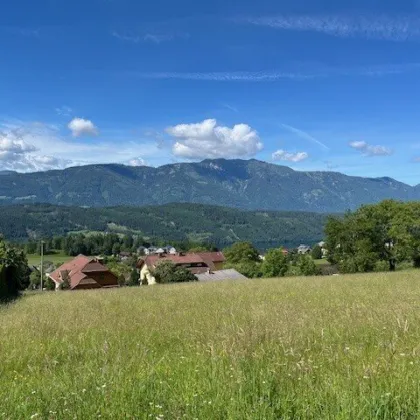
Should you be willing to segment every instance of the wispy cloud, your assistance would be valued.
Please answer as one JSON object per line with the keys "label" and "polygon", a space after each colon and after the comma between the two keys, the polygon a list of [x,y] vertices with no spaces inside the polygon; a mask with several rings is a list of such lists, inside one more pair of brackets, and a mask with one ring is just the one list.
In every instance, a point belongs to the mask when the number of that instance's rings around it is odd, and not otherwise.
{"label": "wispy cloud", "polygon": [[306,132],[300,129],[285,124],[281,124],[282,127],[296,135],[301,138],[309,141],[315,144],[316,144],[326,150],[330,150],[330,148],[326,145]]}
{"label": "wispy cloud", "polygon": [[22,27],[12,26],[0,26],[0,32],[4,32],[13,35],[25,37],[39,37],[40,35],[40,30],[37,28]]}
{"label": "wispy cloud", "polygon": [[318,32],[333,36],[345,38],[358,38],[399,41],[416,40],[420,40],[420,18],[416,16],[412,16],[408,15],[404,16],[376,16],[372,15],[360,16],[332,15],[281,15],[277,16],[271,16],[240,18],[234,20],[239,23],[246,23],[260,26],[264,26],[280,30]]}
{"label": "wispy cloud", "polygon": [[71,108],[67,106],[56,107],[55,112],[60,116],[71,116],[73,112],[72,108]]}
{"label": "wispy cloud", "polygon": [[271,71],[267,72],[219,72],[203,73],[199,72],[191,73],[164,72],[144,73],[128,73],[142,78],[151,79],[177,79],[186,80],[209,81],[251,81],[255,82],[264,81],[264,82],[271,81],[277,81],[283,79],[306,79],[316,77],[315,75],[282,72]]}
{"label": "wispy cloud", "polygon": [[221,105],[223,106],[223,107],[235,113],[239,113],[239,112],[238,108],[235,107],[229,104],[225,103]]}
{"label": "wispy cloud", "polygon": [[138,44],[139,43],[145,43],[150,42],[155,44],[159,44],[165,42],[173,40],[176,38],[183,38],[185,39],[189,37],[189,34],[185,33],[160,33],[150,32],[144,33],[122,32],[114,30],[111,33],[112,36],[122,41]]}
{"label": "wispy cloud", "polygon": [[293,70],[287,71],[278,70],[251,72],[247,71],[227,72],[154,72],[149,73],[135,72],[124,72],[125,75],[148,79],[170,79],[200,81],[233,82],[275,82],[283,80],[288,80],[301,81],[331,77],[355,77],[359,76],[364,77],[377,77],[402,74],[413,72],[420,70],[420,63],[407,63],[403,64],[390,64],[349,68],[320,66],[309,71],[297,71]]}
{"label": "wispy cloud", "polygon": [[373,157],[376,156],[389,156],[393,154],[393,150],[385,146],[379,145],[371,145],[364,141],[354,141],[349,143],[349,146],[354,149],[362,153],[363,156]]}

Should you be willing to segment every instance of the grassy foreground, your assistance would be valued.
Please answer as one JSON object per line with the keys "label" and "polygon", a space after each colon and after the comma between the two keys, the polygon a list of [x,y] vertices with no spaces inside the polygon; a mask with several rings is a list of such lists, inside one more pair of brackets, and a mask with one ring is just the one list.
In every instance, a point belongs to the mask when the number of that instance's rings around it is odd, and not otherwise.
{"label": "grassy foreground", "polygon": [[126,419],[280,419],[407,419],[420,417],[420,272],[403,273],[321,278],[297,278],[216,284],[194,284],[108,291],[48,293],[28,296],[8,308],[0,308],[0,419],[89,419],[93,418]]}

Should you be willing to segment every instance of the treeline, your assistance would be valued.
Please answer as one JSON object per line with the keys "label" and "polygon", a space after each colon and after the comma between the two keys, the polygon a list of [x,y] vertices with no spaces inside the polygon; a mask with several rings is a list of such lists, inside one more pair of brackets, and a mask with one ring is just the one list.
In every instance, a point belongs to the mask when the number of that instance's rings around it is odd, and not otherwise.
{"label": "treeline", "polygon": [[294,251],[285,253],[283,248],[275,248],[268,250],[263,259],[261,257],[258,251],[251,243],[245,242],[239,242],[224,250],[224,254],[226,258],[226,263],[225,268],[233,268],[242,274],[249,278],[269,278],[291,276],[312,276],[324,274],[330,274],[331,267],[327,267],[321,268],[316,265],[312,255],[301,255]]}
{"label": "treeline", "polygon": [[[157,240],[152,243],[146,240],[141,236],[129,234],[121,235],[114,233],[94,233],[90,234],[70,234],[63,236],[48,237],[43,239],[43,250],[45,255],[63,252],[69,256],[76,256],[80,254],[89,255],[101,255],[106,256],[117,255],[122,252],[137,253],[142,248],[147,248],[151,246],[162,247],[169,245],[163,240]],[[200,242],[187,241],[171,241],[170,245],[175,247],[178,251],[201,250],[218,250],[209,243],[201,243]],[[41,250],[41,242],[31,240],[24,244],[19,245],[28,254],[40,254]]]}
{"label": "treeline", "polygon": [[53,236],[65,236],[69,233],[86,231],[93,232],[104,232],[124,234],[129,233],[146,238],[150,242],[155,242],[156,238],[163,238],[169,242],[178,241],[209,242],[221,249],[238,241],[250,241],[260,250],[281,246],[292,248],[302,243],[317,243],[323,238],[323,229],[328,216],[315,213],[264,211],[244,211],[230,208],[196,204],[171,204],[159,206],[135,207],[91,208],[69,207],[40,204],[28,205],[2,206],[0,214],[0,230],[9,241],[23,242],[33,239],[37,240]]}
{"label": "treeline", "polygon": [[420,267],[420,202],[414,202],[406,203],[389,200],[376,205],[363,206],[357,211],[348,213],[342,218],[329,218],[325,228],[329,262],[338,266],[341,272],[346,273],[381,271],[387,270],[392,271],[396,270],[399,265],[408,263],[416,267]]}
{"label": "treeline", "polygon": [[0,303],[7,302],[19,296],[20,292],[28,287],[29,283],[29,270],[26,258],[24,252],[9,245],[0,237]]}

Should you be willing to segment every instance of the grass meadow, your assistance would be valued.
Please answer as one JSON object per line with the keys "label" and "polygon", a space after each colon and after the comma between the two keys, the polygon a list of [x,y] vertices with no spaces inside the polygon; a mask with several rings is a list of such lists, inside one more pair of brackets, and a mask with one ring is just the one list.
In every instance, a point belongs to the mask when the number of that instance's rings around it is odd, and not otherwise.
{"label": "grass meadow", "polygon": [[[60,252],[55,254],[44,255],[44,262],[50,262],[54,264],[58,264],[67,262],[74,258],[65,254]],[[40,266],[41,262],[41,258],[40,255],[36,254],[29,254],[27,255],[28,263],[29,265]]]}
{"label": "grass meadow", "polygon": [[420,417],[420,272],[386,274],[257,280],[238,282],[145,287],[103,291],[37,293],[26,296],[14,304],[0,309],[0,419],[7,419],[281,419],[414,419]]}

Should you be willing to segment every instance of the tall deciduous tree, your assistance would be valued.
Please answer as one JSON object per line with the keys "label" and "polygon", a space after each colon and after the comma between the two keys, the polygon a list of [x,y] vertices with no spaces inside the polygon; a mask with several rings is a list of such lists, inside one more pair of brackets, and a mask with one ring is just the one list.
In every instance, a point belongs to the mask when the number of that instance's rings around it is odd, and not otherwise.
{"label": "tall deciduous tree", "polygon": [[286,254],[285,256],[282,249],[271,249],[266,253],[264,261],[262,265],[262,272],[265,277],[283,277],[287,273],[289,266],[288,260]]}
{"label": "tall deciduous tree", "polygon": [[6,244],[0,236],[0,301],[6,301],[14,298],[18,296],[21,290],[23,290],[27,288],[29,284],[29,270],[27,260],[23,251],[18,250]]}
{"label": "tall deciduous tree", "polygon": [[366,272],[373,271],[379,260],[387,263],[390,271],[394,271],[399,263],[403,261],[411,261],[416,265],[420,265],[420,203],[405,203],[388,200],[376,205],[364,206],[355,212],[346,214],[343,219],[329,218],[326,227],[328,258],[331,263],[339,264],[343,271],[352,272]]}

